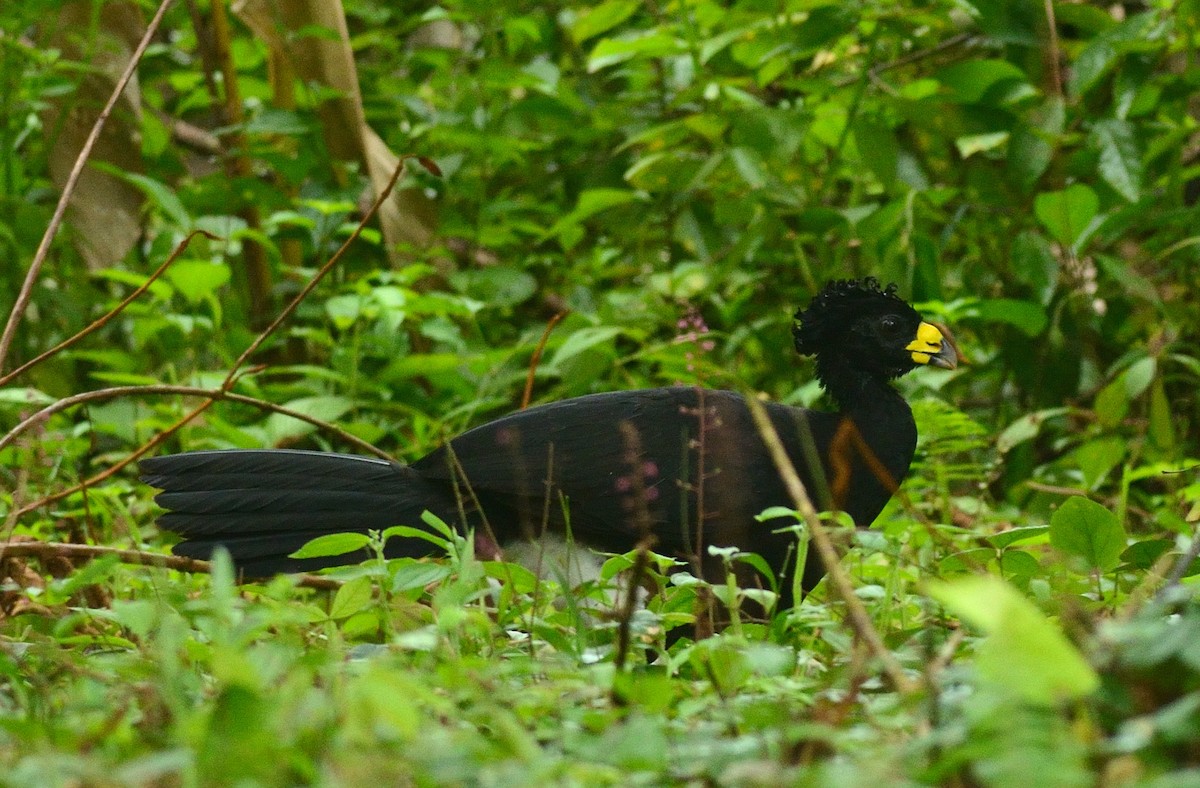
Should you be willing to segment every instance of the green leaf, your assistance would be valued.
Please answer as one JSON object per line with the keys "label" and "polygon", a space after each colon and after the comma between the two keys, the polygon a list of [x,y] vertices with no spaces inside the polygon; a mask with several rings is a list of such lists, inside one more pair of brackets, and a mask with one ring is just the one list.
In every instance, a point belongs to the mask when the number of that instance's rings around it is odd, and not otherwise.
{"label": "green leaf", "polygon": [[1107,436],[1087,441],[1073,451],[1073,456],[1082,473],[1085,489],[1095,490],[1114,468],[1118,466],[1125,457],[1127,445],[1126,439],[1116,436]]}
{"label": "green leaf", "polygon": [[23,407],[48,405],[55,401],[55,398],[33,387],[13,387],[11,388],[0,388],[0,404],[14,405]]}
{"label": "green leaf", "polygon": [[231,278],[231,272],[229,266],[223,263],[216,263],[200,260],[177,260],[164,275],[182,296],[191,303],[196,303],[211,296],[216,290],[228,283]]}
{"label": "green leaf", "polygon": [[1089,42],[1076,58],[1071,70],[1068,82],[1068,92],[1075,97],[1082,96],[1098,83],[1101,78],[1114,66],[1119,56],[1117,48],[1108,37],[1101,35]]}
{"label": "green leaf", "polygon": [[1006,323],[1013,326],[1029,337],[1036,337],[1044,332],[1048,323],[1048,318],[1045,310],[1041,305],[1031,302],[1012,299],[990,299],[981,302],[978,307],[979,316],[986,321]]}
{"label": "green leaf", "polygon": [[359,576],[345,583],[336,593],[330,608],[329,617],[336,620],[346,618],[361,611],[371,603],[373,595],[372,578],[365,576]]}
{"label": "green leaf", "polygon": [[1154,357],[1146,356],[1132,363],[1122,374],[1124,381],[1126,395],[1129,400],[1133,400],[1143,395],[1155,378],[1157,367],[1157,363]]}
{"label": "green leaf", "polygon": [[762,158],[755,150],[745,147],[736,147],[729,151],[730,159],[735,169],[749,188],[755,190],[763,188],[768,183],[768,174]]}
{"label": "green leaf", "polygon": [[1042,425],[1049,420],[1069,413],[1071,409],[1064,407],[1057,407],[1026,414],[1019,418],[1002,431],[997,440],[997,450],[1002,454],[1008,452],[1016,446],[1035,437],[1040,433]]}
{"label": "green leaf", "polygon": [[401,558],[389,563],[389,569],[392,579],[391,589],[393,593],[400,593],[411,590],[424,588],[434,583],[439,582],[451,574],[452,568],[444,563],[438,563],[410,558]]}
{"label": "green leaf", "polygon": [[332,297],[326,300],[324,306],[327,315],[339,331],[344,331],[350,328],[358,319],[362,313],[364,297],[360,295],[354,294],[345,294]]}
{"label": "green leaf", "polygon": [[1093,190],[1082,184],[1074,184],[1061,191],[1039,193],[1035,200],[1035,215],[1057,241],[1073,247],[1098,213],[1099,199]]}
{"label": "green leaf", "polygon": [[1021,69],[1007,61],[995,59],[965,60],[942,70],[938,75],[938,80],[953,91],[957,100],[970,104],[979,102],[990,89],[1003,82],[1028,82],[1027,77]]}
{"label": "green leaf", "polygon": [[1159,378],[1154,381],[1151,392],[1149,412],[1149,427],[1148,434],[1154,447],[1169,455],[1173,453],[1177,443],[1172,408],[1165,392],[1163,380]]}
{"label": "green leaf", "polygon": [[1125,533],[1115,514],[1103,506],[1081,496],[1073,496],[1065,501],[1053,515],[1050,524],[1050,541],[1053,546],[1065,553],[1082,558],[1091,568],[1104,572],[1114,569],[1118,564],[1122,553],[1126,547]]}
{"label": "green leaf", "polygon": [[455,287],[493,307],[510,308],[525,302],[535,294],[537,287],[537,279],[527,272],[510,266],[492,266],[485,268],[471,269],[455,272],[450,278]]}
{"label": "green leaf", "polygon": [[1001,549],[1016,543],[1038,538],[1048,533],[1049,526],[1024,526],[1001,532],[987,537],[987,541],[996,547]]}
{"label": "green leaf", "polygon": [[1017,236],[1012,245],[1010,256],[1014,272],[1022,283],[1032,288],[1040,303],[1044,306],[1050,303],[1059,279],[1059,262],[1048,242],[1040,233],[1025,231]]}
{"label": "green leaf", "polygon": [[1147,570],[1153,567],[1160,558],[1174,547],[1174,541],[1165,539],[1149,539],[1134,543],[1122,553],[1121,560],[1137,569]]}
{"label": "green leaf", "polygon": [[864,116],[855,120],[853,127],[855,144],[862,159],[884,186],[889,189],[896,181],[899,156],[899,148],[893,130],[875,119]]}
{"label": "green leaf", "polygon": [[993,576],[975,575],[943,583],[930,583],[929,594],[966,622],[986,632],[988,636],[976,649],[976,662],[980,677],[1001,691],[1014,693],[1028,702],[1037,705],[1049,705],[1090,694],[1099,686],[1098,676],[1055,623],[1048,619],[1028,600],[1009,584]]}
{"label": "green leaf", "polygon": [[[333,396],[312,396],[293,400],[284,404],[289,409],[325,422],[333,422],[345,415],[354,405],[353,401],[345,397]],[[275,444],[306,435],[316,430],[314,425],[283,414],[272,413],[266,421],[265,427],[270,443]]]}
{"label": "green leaf", "polygon": [[290,554],[289,557],[299,559],[324,557],[341,555],[363,549],[370,543],[370,538],[367,534],[359,533],[336,533],[317,537],[307,542],[298,550]]}
{"label": "green leaf", "polygon": [[986,133],[963,136],[956,139],[955,144],[961,157],[965,159],[975,154],[1000,148],[1009,141],[1010,135],[1008,131]]}
{"label": "green leaf", "polygon": [[579,6],[579,15],[569,27],[571,37],[577,45],[593,37],[604,33],[625,21],[642,5],[638,0],[610,0],[591,7]]}
{"label": "green leaf", "polygon": [[117,175],[130,183],[143,192],[149,201],[159,208],[172,225],[184,233],[192,230],[192,221],[189,213],[183,203],[171,188],[159,181],[147,176],[135,173],[125,172],[116,172]]}
{"label": "green leaf", "polygon": [[571,249],[582,237],[581,225],[589,218],[609,209],[636,201],[641,198],[638,192],[629,189],[598,188],[584,190],[580,194],[574,209],[560,218],[546,233],[547,237],[558,237],[560,244],[566,250]]}
{"label": "green leaf", "polygon": [[1101,177],[1116,191],[1129,202],[1136,202],[1142,194],[1143,169],[1140,151],[1131,124],[1123,120],[1105,119],[1093,124],[1091,138],[1100,151],[1099,170]]}
{"label": "green leaf", "polygon": [[1119,424],[1128,412],[1129,405],[1146,391],[1155,378],[1157,367],[1156,360],[1152,357],[1143,357],[1132,364],[1099,392],[1095,399],[1094,407],[1101,424],[1111,427]]}
{"label": "green leaf", "polygon": [[1025,190],[1032,190],[1047,169],[1053,157],[1054,147],[1050,140],[1050,135],[1040,129],[1023,124],[1013,131],[1007,153],[1007,164],[1019,185]]}
{"label": "green leaf", "polygon": [[401,525],[390,526],[382,532],[382,538],[385,544],[393,537],[398,537],[404,539],[420,539],[431,543],[444,551],[449,551],[450,543],[448,539],[424,529]]}
{"label": "green leaf", "polygon": [[609,342],[622,333],[623,329],[617,326],[596,326],[582,328],[571,334],[557,349],[548,366],[555,367],[589,349],[601,344]]}
{"label": "green leaf", "polygon": [[619,37],[603,39],[596,44],[589,56],[587,64],[587,73],[594,73],[608,67],[639,57],[655,58],[670,54],[679,49],[679,44],[673,36],[657,28],[644,31],[639,31]]}

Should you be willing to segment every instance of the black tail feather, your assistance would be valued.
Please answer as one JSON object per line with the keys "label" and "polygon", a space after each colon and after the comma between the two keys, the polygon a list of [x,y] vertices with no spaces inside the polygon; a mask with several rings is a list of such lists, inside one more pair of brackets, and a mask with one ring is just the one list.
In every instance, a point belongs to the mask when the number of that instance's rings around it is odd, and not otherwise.
{"label": "black tail feather", "polygon": [[[176,555],[207,559],[219,545],[227,549],[240,570],[248,576],[264,576],[277,572],[292,572],[351,563],[362,556],[337,556],[299,560],[286,557],[314,537],[336,533],[381,530],[393,525],[421,526],[421,514],[428,509],[444,518],[452,518],[458,507],[449,491],[426,480],[407,466],[362,456],[289,450],[199,451],[141,460],[142,481],[161,489],[155,501],[170,511],[158,518],[160,526],[185,538],[172,549]],[[427,554],[432,547],[420,540],[390,540],[388,556]]]}

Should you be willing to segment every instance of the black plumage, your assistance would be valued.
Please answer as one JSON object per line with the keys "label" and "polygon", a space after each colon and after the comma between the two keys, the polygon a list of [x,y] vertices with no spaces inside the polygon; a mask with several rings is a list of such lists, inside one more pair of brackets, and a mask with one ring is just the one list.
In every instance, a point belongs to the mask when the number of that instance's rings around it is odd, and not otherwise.
{"label": "black plumage", "polygon": [[[590,395],[526,409],[474,428],[408,466],[352,455],[287,450],[201,451],[142,460],[142,480],[163,490],[155,500],[169,512],[158,519],[161,527],[185,537],[173,550],[178,554],[206,559],[219,544],[227,548],[244,575],[252,577],[351,563],[362,555],[298,560],[286,556],[320,534],[420,525],[426,509],[451,523],[476,529],[487,548],[570,528],[574,542],[612,553],[630,550],[646,532],[653,534],[656,551],[682,558],[715,581],[723,569],[706,551],[707,545],[733,546],[762,555],[778,575],[783,570],[795,537],[777,531],[781,522],[759,522],[755,517],[767,507],[791,503],[740,393],[678,387]],[[889,289],[871,280],[830,282],[796,318],[794,337],[798,352],[815,355],[817,376],[839,408],[833,413],[769,404],[765,407],[794,465],[820,508],[844,510],[863,528],[874,520],[907,472],[917,441],[911,410],[889,381],[923,364],[954,368],[957,354],[941,333]],[[425,556],[431,545],[418,539],[391,539],[388,555]],[[810,589],[825,572],[814,555],[804,570],[802,587]],[[791,602],[788,582],[782,582],[785,605]]]}

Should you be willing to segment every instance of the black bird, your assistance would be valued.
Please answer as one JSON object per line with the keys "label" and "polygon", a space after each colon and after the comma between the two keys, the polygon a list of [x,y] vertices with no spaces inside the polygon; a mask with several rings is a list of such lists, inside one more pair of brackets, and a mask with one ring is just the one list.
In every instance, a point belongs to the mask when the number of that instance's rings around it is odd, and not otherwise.
{"label": "black bird", "polygon": [[[476,532],[478,553],[495,556],[505,544],[569,529],[574,542],[605,552],[628,552],[649,532],[657,552],[681,558],[713,582],[722,582],[723,565],[705,549],[712,544],[759,553],[780,577],[795,542],[791,533],[775,533],[785,520],[760,522],[754,517],[771,505],[791,506],[790,499],[740,393],[676,386],[589,395],[522,410],[467,431],[409,466],[361,456],[293,450],[199,451],[142,460],[142,481],[162,489],[155,501],[169,512],[157,519],[160,526],[185,538],[173,548],[178,555],[208,559],[218,545],[226,548],[245,577],[355,563],[363,554],[297,560],[287,556],[321,534],[378,530],[399,524],[421,527],[424,510]],[[765,407],[788,454],[819,508],[845,510],[861,528],[871,524],[907,473],[918,438],[910,407],[889,382],[921,365],[955,368],[958,354],[949,341],[889,288],[871,278],[830,282],[795,318],[794,345],[801,354],[816,356],[816,376],[838,407],[834,413],[770,404]],[[391,557],[428,555],[430,544],[420,539],[391,539],[386,552]],[[810,590],[825,572],[814,554],[803,571],[802,588]],[[791,605],[791,583],[781,579],[782,606]]]}

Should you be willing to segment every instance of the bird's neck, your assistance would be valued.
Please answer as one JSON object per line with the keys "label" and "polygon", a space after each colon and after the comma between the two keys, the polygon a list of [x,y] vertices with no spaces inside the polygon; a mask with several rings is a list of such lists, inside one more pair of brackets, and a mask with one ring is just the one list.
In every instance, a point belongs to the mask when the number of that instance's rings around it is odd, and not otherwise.
{"label": "bird's neck", "polygon": [[897,390],[885,379],[859,373],[823,379],[830,395],[837,402],[841,416],[851,421],[866,445],[892,476],[893,484],[898,484],[906,474],[915,449],[917,434],[911,408]]}
{"label": "bird's neck", "polygon": [[864,435],[892,431],[900,434],[915,433],[911,408],[890,382],[877,376],[864,374],[845,365],[835,366],[831,365],[819,370],[822,382],[841,413],[852,418]]}

